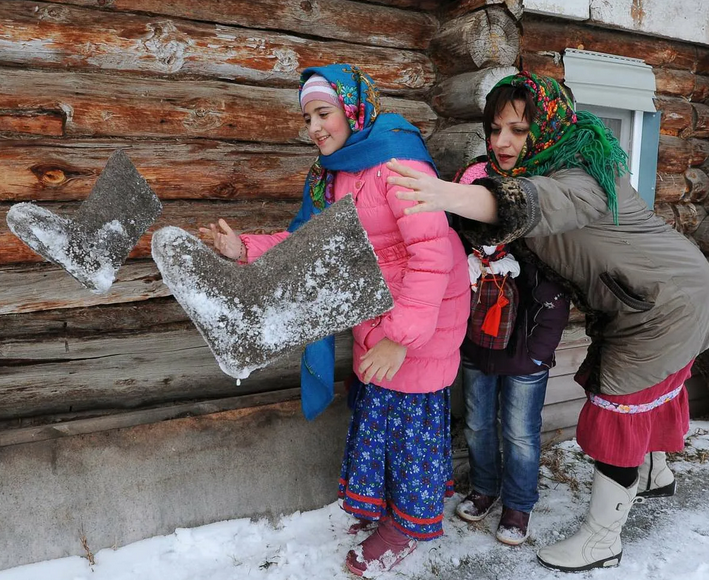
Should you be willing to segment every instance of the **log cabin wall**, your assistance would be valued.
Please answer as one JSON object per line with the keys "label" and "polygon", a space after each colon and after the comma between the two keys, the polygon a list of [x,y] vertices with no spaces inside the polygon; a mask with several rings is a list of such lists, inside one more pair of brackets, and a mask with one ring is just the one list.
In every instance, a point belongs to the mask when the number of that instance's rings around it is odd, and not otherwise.
{"label": "log cabin wall", "polygon": [[[255,374],[237,389],[234,380],[222,373],[200,335],[169,294],[150,255],[151,231],[172,224],[197,235],[198,227],[223,216],[239,232],[270,232],[285,229],[298,208],[304,178],[317,153],[305,131],[296,95],[300,69],[337,62],[354,62],[374,77],[381,88],[384,109],[402,113],[429,137],[438,121],[426,98],[436,81],[436,69],[426,50],[438,27],[434,0],[353,1],[207,0],[201,2],[150,0],[66,0],[42,2],[0,0],[0,367],[0,443],[20,443],[23,430],[57,437],[58,429],[40,429],[40,425],[83,421],[87,430],[158,420],[181,414],[206,412],[200,402],[211,401],[212,411],[245,404],[234,399],[249,395],[265,401],[297,397],[299,357],[293,356]],[[155,226],[142,238],[108,294],[92,295],[57,267],[43,261],[9,231],[4,217],[14,202],[35,201],[61,215],[70,216],[89,193],[110,153],[122,147],[163,202],[164,210]],[[339,335],[337,375],[341,380],[351,367],[350,337]],[[261,392],[278,394],[259,398]]]}
{"label": "log cabin wall", "polygon": [[[298,207],[303,179],[316,154],[304,131],[297,102],[297,79],[301,68],[338,61],[356,62],[379,82],[385,108],[402,113],[421,129],[443,176],[449,178],[466,160],[483,153],[481,118],[485,95],[498,79],[523,67],[563,79],[563,49],[571,47],[645,58],[657,76],[658,107],[663,111],[656,211],[709,251],[709,222],[706,218],[709,161],[709,50],[698,46],[526,14],[521,0],[384,0],[252,1],[68,0],[38,2],[0,0],[0,274],[3,290],[0,302],[0,442],[18,442],[17,428],[104,417],[106,421],[89,423],[88,430],[120,421],[147,422],[203,409],[207,400],[216,408],[231,408],[246,394],[265,401],[298,396],[298,356],[293,356],[259,372],[236,388],[233,380],[221,372],[199,334],[170,295],[150,257],[150,232],[169,224],[191,231],[221,215],[239,231],[271,232],[285,228]],[[14,202],[35,201],[61,214],[70,215],[89,192],[111,151],[123,147],[164,203],[160,221],[141,239],[108,295],[91,295],[62,271],[40,259],[9,232],[3,217]],[[573,317],[550,388],[547,429],[572,429],[581,398],[570,377],[586,350],[580,318]],[[338,335],[337,378],[345,378],[351,366],[349,335]]]}

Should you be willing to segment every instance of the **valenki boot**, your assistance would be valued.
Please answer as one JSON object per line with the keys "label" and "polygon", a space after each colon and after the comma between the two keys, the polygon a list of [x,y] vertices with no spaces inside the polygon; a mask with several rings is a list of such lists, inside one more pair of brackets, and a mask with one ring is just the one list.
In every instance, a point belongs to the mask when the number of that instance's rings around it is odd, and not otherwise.
{"label": "valenki boot", "polygon": [[585,520],[580,529],[574,536],[542,549],[538,553],[538,561],[547,568],[568,572],[583,571],[598,567],[618,566],[622,556],[621,530],[627,519],[630,508],[635,501],[637,482],[630,488],[626,488],[606,476],[599,471],[595,470],[589,510]]}
{"label": "valenki boot", "polygon": [[654,452],[646,454],[643,464],[639,468],[638,497],[650,498],[663,497],[668,497],[674,495],[676,487],[674,475],[667,465],[666,460],[666,454],[663,452]]}
{"label": "valenki boot", "polygon": [[417,545],[417,540],[411,538],[396,529],[389,518],[381,520],[376,530],[354,549],[349,551],[346,557],[346,566],[354,575],[370,577],[389,570],[414,551]]}

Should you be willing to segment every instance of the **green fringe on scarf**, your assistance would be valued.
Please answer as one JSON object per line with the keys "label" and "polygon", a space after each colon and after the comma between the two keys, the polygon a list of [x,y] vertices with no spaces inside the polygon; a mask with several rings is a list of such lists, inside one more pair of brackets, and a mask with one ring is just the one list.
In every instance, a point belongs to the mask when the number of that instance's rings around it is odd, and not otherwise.
{"label": "green fringe on scarf", "polygon": [[607,194],[607,204],[612,213],[616,226],[618,222],[618,208],[615,180],[629,171],[627,164],[627,155],[611,132],[596,115],[586,111],[577,111],[577,124],[570,126],[561,140],[532,158],[526,172],[529,175],[544,175],[553,171],[565,168],[578,167],[583,169],[596,179]]}
{"label": "green fringe on scarf", "polygon": [[578,167],[583,169],[597,180],[607,194],[607,205],[617,226],[618,220],[618,206],[615,180],[628,172],[627,155],[611,132],[596,115],[586,111],[575,112],[574,104],[567,91],[554,79],[523,71],[498,81],[495,88],[505,85],[522,86],[531,92],[538,110],[538,117],[531,123],[527,151],[515,167],[507,171],[500,168],[496,161],[488,139],[488,154],[492,169],[502,175],[517,177],[525,175],[545,175],[555,170]]}

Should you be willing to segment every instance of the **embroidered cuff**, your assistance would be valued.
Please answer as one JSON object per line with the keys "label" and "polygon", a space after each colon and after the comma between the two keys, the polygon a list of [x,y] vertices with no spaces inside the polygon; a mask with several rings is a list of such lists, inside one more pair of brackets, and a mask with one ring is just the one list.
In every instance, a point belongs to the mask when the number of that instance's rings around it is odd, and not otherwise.
{"label": "embroidered cuff", "polygon": [[497,224],[487,224],[466,218],[458,217],[457,229],[473,246],[488,245],[494,245],[508,243],[523,236],[536,226],[540,219],[541,215],[536,188],[531,181],[523,178],[494,177],[478,179],[474,183],[487,188],[494,196],[497,202],[498,220]]}

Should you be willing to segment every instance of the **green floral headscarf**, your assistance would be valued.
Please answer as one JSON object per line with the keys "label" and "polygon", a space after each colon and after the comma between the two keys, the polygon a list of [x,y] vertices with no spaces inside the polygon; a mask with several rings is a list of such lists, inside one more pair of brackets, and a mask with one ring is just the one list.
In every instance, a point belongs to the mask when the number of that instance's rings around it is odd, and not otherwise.
{"label": "green floral headscarf", "polygon": [[573,101],[567,91],[554,79],[523,71],[500,80],[494,88],[507,85],[516,87],[523,86],[532,94],[538,110],[537,116],[530,124],[530,129],[524,151],[514,168],[507,170],[501,170],[487,139],[488,154],[491,168],[497,173],[505,176],[544,175],[561,168],[581,167],[597,180],[606,193],[608,206],[617,224],[617,198],[614,180],[628,171],[627,155],[611,132],[596,115],[586,111],[576,112]]}

